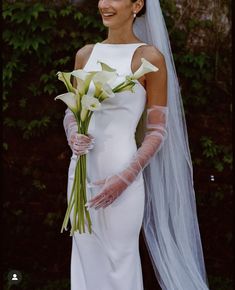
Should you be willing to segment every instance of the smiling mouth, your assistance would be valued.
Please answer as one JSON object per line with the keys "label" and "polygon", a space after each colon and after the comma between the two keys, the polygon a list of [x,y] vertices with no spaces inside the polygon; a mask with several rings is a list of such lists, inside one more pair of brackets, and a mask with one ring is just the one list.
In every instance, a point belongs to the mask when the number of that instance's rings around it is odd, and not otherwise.
{"label": "smiling mouth", "polygon": [[105,18],[109,18],[115,15],[115,13],[102,13],[102,16]]}

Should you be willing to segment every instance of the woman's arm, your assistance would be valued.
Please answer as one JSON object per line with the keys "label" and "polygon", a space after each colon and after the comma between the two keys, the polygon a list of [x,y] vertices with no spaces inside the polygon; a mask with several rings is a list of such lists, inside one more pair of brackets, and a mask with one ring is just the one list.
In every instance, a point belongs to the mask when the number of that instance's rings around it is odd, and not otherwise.
{"label": "woman's arm", "polygon": [[[90,137],[81,134],[76,133],[78,132],[77,123],[73,113],[72,112],[68,107],[65,112],[65,115],[63,120],[63,124],[68,143],[71,149],[75,154],[80,155],[88,153],[89,149],[93,148],[92,141],[95,141]],[[82,69],[87,61],[92,50],[93,46],[94,45],[87,45],[77,51],[75,59],[74,69]],[[73,78],[73,86],[76,87],[76,80],[77,79]]]}

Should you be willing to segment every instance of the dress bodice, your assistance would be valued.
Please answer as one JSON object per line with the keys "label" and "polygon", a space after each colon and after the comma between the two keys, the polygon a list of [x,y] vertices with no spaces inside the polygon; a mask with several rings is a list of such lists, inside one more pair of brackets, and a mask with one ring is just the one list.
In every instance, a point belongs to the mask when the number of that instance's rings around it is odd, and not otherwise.
{"label": "dress bodice", "polygon": [[[116,93],[114,97],[106,99],[102,102],[101,109],[94,111],[89,125],[88,132],[95,137],[95,146],[88,156],[88,165],[90,160],[90,166],[94,166],[97,160],[97,166],[101,166],[112,159],[112,167],[110,164],[106,164],[107,171],[105,175],[112,173],[122,169],[124,165],[128,163],[137,149],[135,138],[135,131],[146,104],[146,92],[143,86],[138,81],[133,88],[133,92],[127,91]],[[135,51],[138,47],[143,45],[143,43],[123,44],[109,44],[97,43],[94,46],[90,56],[84,68],[87,71],[102,70],[99,61],[103,62],[115,69],[120,76],[125,76],[132,73],[131,68],[132,59]],[[94,172],[102,172],[96,169]],[[102,170],[103,174],[106,170]]]}
{"label": "dress bodice", "polygon": [[141,46],[146,45],[145,43],[139,43],[117,44],[113,44],[101,43],[97,42],[94,46],[89,58],[84,68],[84,70],[88,71],[93,70],[100,70],[100,66],[97,62],[97,60],[104,62],[110,66],[116,69],[119,74],[124,74],[124,75],[132,73],[131,66],[133,56],[137,48]]}

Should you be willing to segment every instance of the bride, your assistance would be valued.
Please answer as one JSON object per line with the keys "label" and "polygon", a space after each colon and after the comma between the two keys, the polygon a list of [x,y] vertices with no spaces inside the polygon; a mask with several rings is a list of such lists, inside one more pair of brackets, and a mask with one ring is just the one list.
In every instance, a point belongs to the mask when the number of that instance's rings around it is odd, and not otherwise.
{"label": "bride", "polygon": [[[165,24],[158,0],[99,0],[98,7],[103,23],[108,29],[107,39],[100,43],[86,45],[77,52],[75,62],[75,69],[83,69],[87,71],[100,70],[98,60],[116,69],[120,75],[126,75],[137,71],[143,58],[153,64],[159,70],[147,74],[140,78],[134,87],[134,92],[127,91],[118,93],[112,98],[106,99],[102,104],[102,109],[93,113],[87,136],[77,133],[76,122],[71,111],[67,108],[64,119],[64,126],[68,142],[73,152],[68,172],[68,201],[71,193],[77,156],[87,153],[88,205],[92,222],[92,234],[75,232],[72,238],[71,271],[71,290],[144,290],[139,249],[139,235],[142,226],[145,240],[156,276],[162,289],[169,290],[204,290],[208,289],[197,218],[193,183],[192,164],[188,145],[187,132],[180,92]],[[137,148],[135,136],[137,126],[141,121],[143,125],[141,145]],[[73,212],[70,217],[72,222]]]}

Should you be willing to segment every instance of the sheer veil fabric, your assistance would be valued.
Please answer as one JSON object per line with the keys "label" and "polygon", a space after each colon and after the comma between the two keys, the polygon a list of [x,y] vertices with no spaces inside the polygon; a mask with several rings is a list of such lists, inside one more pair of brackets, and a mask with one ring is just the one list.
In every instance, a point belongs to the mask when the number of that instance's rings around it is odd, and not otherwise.
{"label": "sheer veil fabric", "polygon": [[188,141],[187,130],[182,100],[167,31],[161,9],[160,4],[158,0],[146,0],[146,11],[145,15],[136,18],[134,25],[134,31],[137,37],[144,42],[155,46],[163,53],[166,62],[168,74],[168,107],[169,111],[168,120],[167,137],[164,144],[161,149],[151,160],[149,165],[144,169],[143,173],[145,184],[146,197],[145,210],[143,222],[144,238],[147,246],[156,276],[162,289],[167,290],[204,290],[209,289],[205,268],[197,215],[195,196],[193,181],[193,170]]}

